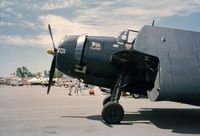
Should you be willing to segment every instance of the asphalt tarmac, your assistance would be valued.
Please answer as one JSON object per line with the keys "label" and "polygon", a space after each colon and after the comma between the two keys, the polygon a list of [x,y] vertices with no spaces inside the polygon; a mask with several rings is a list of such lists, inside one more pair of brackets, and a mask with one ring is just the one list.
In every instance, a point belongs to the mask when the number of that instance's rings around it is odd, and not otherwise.
{"label": "asphalt tarmac", "polygon": [[68,91],[66,88],[52,87],[49,95],[46,94],[46,88],[38,86],[32,87],[22,87],[0,86],[0,136],[131,136],[146,136],[144,135],[153,136],[185,136],[200,135],[200,108],[195,106],[188,105],[170,102],[150,102],[146,99],[133,99],[129,97],[121,98],[120,102],[124,108],[125,112],[124,120],[119,125],[109,125],[104,123],[101,117],[102,103],[105,96],[100,92],[96,91],[94,96],[90,96],[86,90],[84,95],[76,95],[68,96]]}

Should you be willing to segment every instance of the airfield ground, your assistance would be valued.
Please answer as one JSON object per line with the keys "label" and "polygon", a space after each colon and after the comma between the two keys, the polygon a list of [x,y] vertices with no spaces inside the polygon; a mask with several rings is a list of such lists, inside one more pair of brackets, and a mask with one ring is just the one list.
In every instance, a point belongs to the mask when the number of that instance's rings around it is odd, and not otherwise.
{"label": "airfield ground", "polygon": [[70,96],[67,95],[68,92],[66,88],[52,87],[50,94],[46,96],[46,88],[38,86],[32,87],[22,87],[0,86],[0,136],[52,136],[56,135],[61,136],[128,136],[146,136],[144,135],[153,136],[183,136],[200,135],[200,109],[199,107],[170,102],[161,102],[153,103],[146,99],[133,99],[129,97],[121,98],[120,103],[124,106],[125,114],[124,120],[118,125],[109,125],[104,123],[101,118],[102,102],[105,96],[100,92],[96,92],[96,96],[91,96],[85,93],[84,97],[80,95],[78,96],[74,95]]}

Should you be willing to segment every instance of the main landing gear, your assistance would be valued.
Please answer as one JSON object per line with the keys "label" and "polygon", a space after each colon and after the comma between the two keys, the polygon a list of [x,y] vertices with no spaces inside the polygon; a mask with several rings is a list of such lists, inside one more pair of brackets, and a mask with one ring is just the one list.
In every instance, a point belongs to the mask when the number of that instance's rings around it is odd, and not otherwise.
{"label": "main landing gear", "polygon": [[109,124],[118,124],[123,120],[124,114],[124,110],[123,108],[118,102],[120,98],[121,91],[123,86],[123,82],[126,75],[126,69],[124,69],[121,73],[120,71],[119,77],[118,75],[117,81],[112,91],[111,90],[111,95],[107,96],[104,100],[103,102],[103,106],[104,106],[102,110],[102,117],[105,122]]}

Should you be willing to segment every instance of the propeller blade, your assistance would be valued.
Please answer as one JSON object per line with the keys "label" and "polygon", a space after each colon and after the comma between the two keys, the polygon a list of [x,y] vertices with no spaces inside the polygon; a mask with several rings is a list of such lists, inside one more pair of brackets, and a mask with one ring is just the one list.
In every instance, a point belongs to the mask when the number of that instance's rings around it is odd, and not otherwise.
{"label": "propeller blade", "polygon": [[47,94],[49,94],[51,85],[52,85],[53,78],[56,66],[56,55],[55,55],[52,61],[50,72],[49,78],[49,82],[47,92]]}
{"label": "propeller blade", "polygon": [[53,37],[50,24],[48,24],[48,27],[51,38],[53,45],[54,51],[56,51],[56,50]]}
{"label": "propeller blade", "polygon": [[152,21],[152,26],[156,25],[155,24],[155,20]]}

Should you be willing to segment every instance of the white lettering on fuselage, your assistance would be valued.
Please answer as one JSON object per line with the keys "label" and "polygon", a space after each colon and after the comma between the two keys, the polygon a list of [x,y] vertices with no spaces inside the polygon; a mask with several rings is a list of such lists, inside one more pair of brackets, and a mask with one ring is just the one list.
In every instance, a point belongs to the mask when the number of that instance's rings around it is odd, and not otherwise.
{"label": "white lettering on fuselage", "polygon": [[58,48],[57,51],[57,53],[64,54],[65,54],[66,50],[67,49],[62,48]]}

